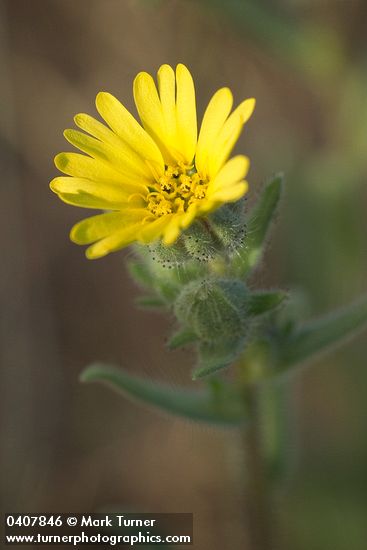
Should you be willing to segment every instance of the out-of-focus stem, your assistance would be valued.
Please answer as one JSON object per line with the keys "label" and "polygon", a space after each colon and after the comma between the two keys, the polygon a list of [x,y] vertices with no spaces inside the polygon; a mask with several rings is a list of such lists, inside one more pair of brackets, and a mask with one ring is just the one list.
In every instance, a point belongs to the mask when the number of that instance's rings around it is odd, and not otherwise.
{"label": "out-of-focus stem", "polygon": [[245,457],[245,482],[244,486],[245,512],[245,518],[247,529],[247,534],[249,541],[249,550],[275,550],[274,538],[275,534],[274,531],[271,486],[269,478],[268,480],[266,462],[263,450],[262,439],[260,402],[258,398],[257,388],[254,386],[250,386],[244,389],[244,397],[250,418],[250,423],[245,427],[243,435],[243,441]]}
{"label": "out-of-focus stem", "polygon": [[287,449],[288,431],[287,404],[285,400],[287,389],[283,383],[259,382],[266,367],[268,358],[266,349],[260,346],[248,347],[246,352],[239,362],[238,381],[249,420],[248,424],[243,427],[242,439],[244,454],[244,493],[246,529],[249,542],[248,550],[277,550],[277,540],[279,535],[276,510],[275,493],[280,487],[285,478],[285,470],[287,466]]}

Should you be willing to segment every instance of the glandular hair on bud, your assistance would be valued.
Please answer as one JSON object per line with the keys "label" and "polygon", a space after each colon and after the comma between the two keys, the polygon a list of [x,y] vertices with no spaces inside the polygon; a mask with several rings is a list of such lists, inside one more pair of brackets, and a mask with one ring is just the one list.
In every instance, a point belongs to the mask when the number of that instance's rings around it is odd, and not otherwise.
{"label": "glandular hair on bud", "polygon": [[213,258],[220,250],[220,244],[216,236],[210,229],[209,225],[203,221],[201,221],[193,224],[189,229],[185,231],[182,237],[183,239],[184,245],[191,259],[201,262],[206,262]]}
{"label": "glandular hair on bud", "polygon": [[209,222],[211,227],[222,247],[227,253],[232,253],[245,244],[246,229],[244,212],[244,206],[243,201],[238,201],[238,203],[232,204],[226,204],[210,215]]}
{"label": "glandular hair on bud", "polygon": [[155,261],[168,268],[183,264],[191,259],[191,257],[188,253],[183,243],[183,239],[184,238],[180,237],[177,242],[169,246],[165,245],[160,241],[155,242],[147,247],[150,253],[151,258]]}
{"label": "glandular hair on bud", "polygon": [[241,281],[221,279],[202,279],[190,283],[184,287],[175,302],[175,313],[177,317],[185,326],[189,328],[203,341],[210,342],[241,338],[246,334],[249,321],[246,314],[246,308],[248,293],[246,286]]}

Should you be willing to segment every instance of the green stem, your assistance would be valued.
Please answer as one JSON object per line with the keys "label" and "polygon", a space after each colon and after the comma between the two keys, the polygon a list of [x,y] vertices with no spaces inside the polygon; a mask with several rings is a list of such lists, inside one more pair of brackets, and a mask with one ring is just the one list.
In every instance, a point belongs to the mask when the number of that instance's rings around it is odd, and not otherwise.
{"label": "green stem", "polygon": [[257,388],[254,386],[250,386],[244,389],[244,397],[248,413],[251,419],[249,424],[244,428],[243,439],[245,458],[245,506],[247,533],[249,540],[249,550],[275,550],[272,507],[271,496],[271,489],[267,473],[266,462],[263,451],[261,427],[262,418],[259,408],[260,403]]}
{"label": "green stem", "polygon": [[239,364],[239,383],[247,413],[250,421],[244,428],[242,439],[244,451],[245,469],[244,498],[247,530],[249,541],[249,550],[275,550],[277,546],[278,533],[275,511],[278,507],[274,501],[278,491],[286,478],[285,473],[288,463],[287,443],[288,439],[288,408],[287,397],[288,389],[284,384],[267,382],[262,384],[258,378],[264,370],[267,360],[267,356],[260,346],[247,349]]}

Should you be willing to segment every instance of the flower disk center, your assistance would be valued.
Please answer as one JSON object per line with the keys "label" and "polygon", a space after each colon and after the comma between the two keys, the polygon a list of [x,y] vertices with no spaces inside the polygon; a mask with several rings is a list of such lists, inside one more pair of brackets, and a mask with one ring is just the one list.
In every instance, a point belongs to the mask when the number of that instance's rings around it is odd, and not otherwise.
{"label": "flower disk center", "polygon": [[205,198],[208,185],[207,181],[201,178],[199,174],[191,167],[183,166],[170,166],[166,167],[165,173],[159,178],[154,188],[147,196],[147,208],[154,216],[159,217],[170,214],[186,212],[189,206]]}

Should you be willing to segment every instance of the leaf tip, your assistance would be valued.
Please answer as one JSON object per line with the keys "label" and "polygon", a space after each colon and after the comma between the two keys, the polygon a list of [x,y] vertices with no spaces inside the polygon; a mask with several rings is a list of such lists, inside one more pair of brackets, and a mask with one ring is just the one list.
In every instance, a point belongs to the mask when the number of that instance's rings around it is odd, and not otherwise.
{"label": "leaf tip", "polygon": [[100,370],[100,367],[96,364],[91,364],[82,371],[79,376],[79,381],[82,383],[86,383],[94,381],[98,378],[98,374]]}

